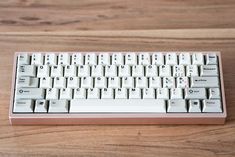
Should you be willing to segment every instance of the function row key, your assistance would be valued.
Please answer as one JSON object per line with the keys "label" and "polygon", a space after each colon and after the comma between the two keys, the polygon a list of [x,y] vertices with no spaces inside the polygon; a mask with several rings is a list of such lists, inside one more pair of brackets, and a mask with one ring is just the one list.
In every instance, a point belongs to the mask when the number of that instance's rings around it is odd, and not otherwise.
{"label": "function row key", "polygon": [[100,54],[92,53],[75,53],[70,55],[69,53],[59,53],[58,55],[54,53],[49,53],[45,54],[39,53],[33,53],[30,57],[30,55],[25,53],[18,56],[18,64],[21,65],[25,64],[44,65],[42,64],[49,65],[69,65],[73,64],[78,65],[82,65],[86,64],[93,65],[101,64],[104,65],[108,65],[112,64],[119,65],[148,65],[152,64],[155,65],[165,65],[163,64],[170,65],[188,65],[192,64],[199,65],[212,65],[217,64],[217,55],[212,53],[205,55],[201,53],[194,53],[191,55],[188,53],[182,53],[178,54],[174,53],[166,53],[165,55],[162,53],[111,53],[113,54],[105,53],[98,53]]}

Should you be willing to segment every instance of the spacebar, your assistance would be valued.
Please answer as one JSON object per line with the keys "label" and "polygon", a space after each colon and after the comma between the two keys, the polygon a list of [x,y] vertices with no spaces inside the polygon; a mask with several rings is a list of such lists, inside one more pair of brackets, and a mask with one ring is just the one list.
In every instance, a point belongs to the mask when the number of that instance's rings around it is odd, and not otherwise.
{"label": "spacebar", "polygon": [[70,101],[70,113],[147,113],[161,113],[165,113],[166,111],[166,105],[164,100],[150,99],[75,99]]}

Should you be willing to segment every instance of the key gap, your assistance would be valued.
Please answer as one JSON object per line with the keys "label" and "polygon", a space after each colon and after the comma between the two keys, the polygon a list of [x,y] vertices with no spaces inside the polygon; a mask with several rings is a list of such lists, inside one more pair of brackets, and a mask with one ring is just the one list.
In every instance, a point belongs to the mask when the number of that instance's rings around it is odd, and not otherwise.
{"label": "key gap", "polygon": [[32,99],[33,107],[33,113],[35,113],[36,104],[36,100]]}
{"label": "key gap", "polygon": [[151,78],[147,77],[147,88],[150,88],[150,79]]}
{"label": "key gap", "polygon": [[162,54],[163,58],[163,65],[166,65],[166,55],[164,54]]}
{"label": "key gap", "polygon": [[206,65],[206,55],[203,55],[203,65]]}
{"label": "key gap", "polygon": [[133,68],[130,64],[129,68],[130,72],[130,76],[134,75],[133,74],[132,72]]}
{"label": "key gap", "polygon": [[124,64],[122,65],[126,65],[126,54],[124,54],[123,57],[123,62]]}
{"label": "key gap", "polygon": [[140,92],[141,96],[141,99],[143,99],[143,89],[140,89],[141,94]]}
{"label": "key gap", "polygon": [[109,56],[110,61],[109,62],[110,64],[108,65],[112,65],[113,64],[112,57],[113,53],[112,52]]}
{"label": "key gap", "polygon": [[99,89],[99,99],[101,99],[101,95],[102,95],[101,91],[103,90]]}
{"label": "key gap", "polygon": [[147,77],[146,76],[146,66],[147,66],[149,65],[144,66],[143,64],[143,70],[144,68],[143,72],[143,76]]}
{"label": "key gap", "polygon": [[88,99],[88,89],[85,89],[85,99]]}
{"label": "key gap", "polygon": [[140,61],[141,57],[139,57],[139,54],[136,54],[136,60],[137,58],[136,65],[140,65]]}
{"label": "key gap", "polygon": [[67,100],[68,110],[68,114],[70,111],[70,100]]}

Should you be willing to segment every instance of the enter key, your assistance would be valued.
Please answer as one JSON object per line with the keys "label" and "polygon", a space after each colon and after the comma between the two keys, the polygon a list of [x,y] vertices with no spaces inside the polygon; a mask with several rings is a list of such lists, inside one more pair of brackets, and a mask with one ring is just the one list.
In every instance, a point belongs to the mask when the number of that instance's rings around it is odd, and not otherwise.
{"label": "enter key", "polygon": [[218,77],[192,77],[191,80],[191,87],[197,87],[206,88],[219,87],[219,81]]}

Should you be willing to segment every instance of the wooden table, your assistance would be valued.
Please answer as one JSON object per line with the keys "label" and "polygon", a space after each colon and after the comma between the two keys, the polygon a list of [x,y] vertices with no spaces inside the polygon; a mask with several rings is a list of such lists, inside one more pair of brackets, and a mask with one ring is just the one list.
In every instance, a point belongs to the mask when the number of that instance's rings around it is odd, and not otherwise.
{"label": "wooden table", "polygon": [[[122,0],[80,1],[44,0],[38,1],[22,0],[0,1],[0,156],[116,156],[125,156],[129,157],[136,156],[170,156],[186,156],[231,157],[235,156],[235,73],[234,69],[235,65],[235,2],[231,0],[202,0],[198,1],[166,0],[151,0],[147,1],[137,0]],[[79,51],[130,51],[181,50],[185,51],[192,50],[218,50],[222,52],[222,56],[228,116],[226,125],[94,125],[72,126],[9,126],[8,111],[10,95],[13,54],[16,51]]]}

